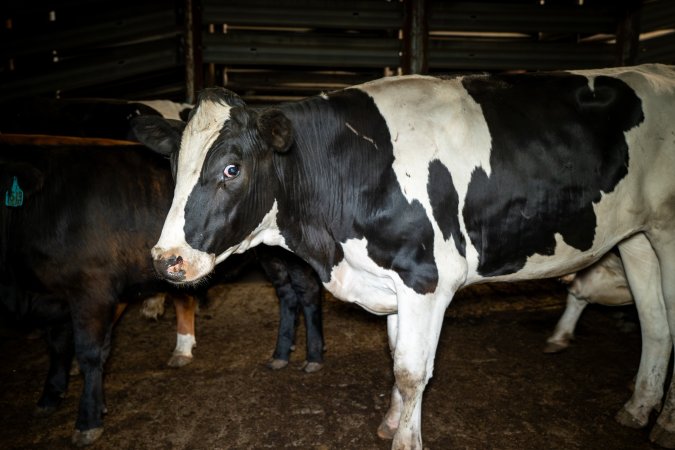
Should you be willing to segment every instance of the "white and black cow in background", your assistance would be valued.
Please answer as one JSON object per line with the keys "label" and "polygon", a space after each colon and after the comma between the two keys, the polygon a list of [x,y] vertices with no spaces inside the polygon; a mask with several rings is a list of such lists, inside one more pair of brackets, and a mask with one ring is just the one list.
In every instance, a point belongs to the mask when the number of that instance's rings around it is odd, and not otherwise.
{"label": "white and black cow in background", "polygon": [[[222,89],[204,90],[183,133],[167,129],[167,139],[180,149],[174,199],[158,242],[152,251],[157,271],[172,282],[186,285],[202,278],[228,257],[262,243],[286,247],[310,263],[331,293],[375,313],[388,315],[388,331],[395,377],[390,407],[378,431],[382,437],[393,437],[393,449],[422,449],[421,408],[423,391],[431,375],[444,312],[459,288],[476,283],[558,277],[584,268],[618,245],[642,325],[642,356],[633,395],[616,416],[621,423],[635,427],[647,426],[650,412],[660,405],[675,331],[675,277],[660,275],[675,273],[675,67],[647,65],[630,68],[440,79],[426,76],[393,77],[265,110],[250,109],[237,95]],[[672,387],[650,437],[661,445],[675,446],[675,393]]]}
{"label": "white and black cow in background", "polygon": [[618,254],[613,251],[606,254],[594,264],[578,272],[561,277],[561,281],[567,285],[566,307],[556,326],[552,335],[547,339],[547,343],[544,349],[544,353],[556,353],[568,348],[574,337],[576,325],[584,309],[590,304],[599,304],[609,306],[619,306],[628,305],[634,302],[621,260]]}

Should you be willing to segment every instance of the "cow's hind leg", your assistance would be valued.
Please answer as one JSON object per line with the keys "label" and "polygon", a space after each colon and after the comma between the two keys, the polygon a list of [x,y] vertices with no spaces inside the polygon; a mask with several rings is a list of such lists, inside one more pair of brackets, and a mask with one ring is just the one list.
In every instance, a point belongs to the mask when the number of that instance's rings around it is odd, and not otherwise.
{"label": "cow's hind leg", "polygon": [[589,303],[584,300],[579,299],[570,292],[568,292],[566,303],[566,308],[555,327],[553,334],[547,339],[547,343],[544,349],[544,353],[557,353],[562,351],[569,347],[571,341],[574,337],[574,331],[577,323],[583,311]]}
{"label": "cow's hind leg", "polygon": [[621,243],[619,247],[627,278],[634,297],[641,324],[642,340],[641,358],[633,395],[616,416],[618,422],[628,427],[639,428],[647,425],[651,411],[658,408],[661,403],[669,356],[672,348],[661,284],[661,272],[658,259],[650,243],[643,234],[638,234]]}
{"label": "cow's hind leg", "polygon": [[[394,352],[394,371],[396,387],[401,399],[399,423],[393,439],[392,449],[422,450],[421,423],[422,397],[427,383],[433,372],[435,354],[446,308],[452,297],[418,295],[410,292],[398,297],[398,305],[396,341]],[[398,395],[393,391],[392,398],[395,408],[398,401],[394,396]],[[393,413],[390,406],[389,418],[393,419]]]}
{"label": "cow's hind leg", "polygon": [[[675,343],[675,233],[671,230],[650,231],[649,237],[658,257],[662,276],[661,281],[666,312],[671,338]],[[673,377],[662,410],[650,435],[650,439],[662,447],[675,448],[675,377]]]}

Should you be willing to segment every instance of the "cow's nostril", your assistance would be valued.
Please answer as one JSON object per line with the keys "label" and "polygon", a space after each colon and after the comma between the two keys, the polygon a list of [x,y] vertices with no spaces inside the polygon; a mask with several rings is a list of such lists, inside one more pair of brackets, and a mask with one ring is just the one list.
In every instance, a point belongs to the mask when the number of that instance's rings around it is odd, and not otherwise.
{"label": "cow's nostril", "polygon": [[183,257],[172,255],[171,257],[155,259],[154,264],[156,270],[161,276],[172,281],[181,281],[185,278],[184,262]]}

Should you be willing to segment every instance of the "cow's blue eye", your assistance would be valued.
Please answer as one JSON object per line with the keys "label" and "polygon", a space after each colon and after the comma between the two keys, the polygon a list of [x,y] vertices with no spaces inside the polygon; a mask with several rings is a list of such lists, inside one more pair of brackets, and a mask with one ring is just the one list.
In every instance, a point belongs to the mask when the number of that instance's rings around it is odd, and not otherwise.
{"label": "cow's blue eye", "polygon": [[227,165],[224,171],[224,174],[226,178],[233,178],[239,175],[240,170],[238,166],[233,164]]}

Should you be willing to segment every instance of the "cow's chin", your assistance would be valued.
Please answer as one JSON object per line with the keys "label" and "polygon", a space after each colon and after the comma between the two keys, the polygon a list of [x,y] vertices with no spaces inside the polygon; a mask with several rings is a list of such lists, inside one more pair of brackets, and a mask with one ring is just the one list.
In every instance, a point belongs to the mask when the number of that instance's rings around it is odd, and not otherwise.
{"label": "cow's chin", "polygon": [[156,247],[152,251],[155,269],[160,276],[173,284],[180,285],[195,285],[206,280],[208,275],[214,270],[215,264],[215,255],[203,252],[190,248],[173,248],[166,250]]}

